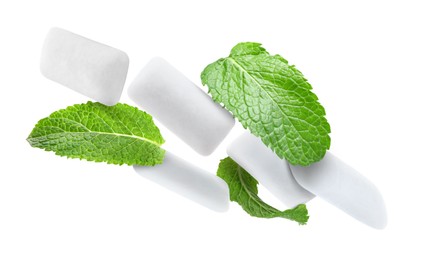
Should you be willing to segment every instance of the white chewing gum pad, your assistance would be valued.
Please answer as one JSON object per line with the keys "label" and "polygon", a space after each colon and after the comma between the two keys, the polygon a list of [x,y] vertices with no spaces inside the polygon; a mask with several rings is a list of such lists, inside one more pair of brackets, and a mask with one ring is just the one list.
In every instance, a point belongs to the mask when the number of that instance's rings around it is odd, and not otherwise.
{"label": "white chewing gum pad", "polygon": [[165,157],[163,163],[155,166],[134,166],[135,171],[141,176],[154,182],[176,193],[197,203],[217,212],[224,212],[228,210],[229,206],[229,192],[228,185],[219,177],[195,166],[184,160],[166,151]]}
{"label": "white chewing gum pad", "polygon": [[230,113],[212,100],[207,94],[166,61],[162,58],[156,57],[151,60],[141,71],[129,87],[128,92],[130,98],[137,104],[152,115],[187,144],[197,152],[203,155],[210,155],[225,137],[234,125],[234,119]]}
{"label": "white chewing gum pad", "polygon": [[292,208],[302,203],[305,203],[315,197],[315,196],[300,186],[296,181],[292,175],[287,161],[279,158],[276,154],[263,144],[261,140],[257,137],[248,132],[246,132],[231,143],[227,149],[227,154],[244,169],[255,178],[275,196],[288,207]]}
{"label": "white chewing gum pad", "polygon": [[295,166],[291,166],[292,173],[298,183],[311,192],[332,204],[356,219],[370,226],[378,229],[382,229],[386,226],[387,220],[387,215],[385,205],[382,197],[376,186],[358,172],[328,152],[322,160],[307,167]]}
{"label": "white chewing gum pad", "polygon": [[47,78],[63,85],[106,105],[114,105],[119,101],[127,75],[129,60],[127,54],[122,51],[83,37],[59,28],[52,28],[47,35],[43,46],[40,65],[41,73]]}

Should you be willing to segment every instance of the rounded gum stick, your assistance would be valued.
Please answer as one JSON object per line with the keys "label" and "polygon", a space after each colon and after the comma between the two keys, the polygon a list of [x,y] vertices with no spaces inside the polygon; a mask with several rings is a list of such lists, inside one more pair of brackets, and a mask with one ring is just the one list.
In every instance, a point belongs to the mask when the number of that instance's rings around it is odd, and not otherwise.
{"label": "rounded gum stick", "polygon": [[387,221],[387,215],[385,205],[382,196],[375,185],[354,169],[330,153],[328,152],[321,161],[306,167],[296,166],[291,166],[292,173],[298,183],[306,189],[337,207],[356,219],[372,227],[379,229],[385,228]]}
{"label": "rounded gum stick", "polygon": [[47,78],[63,85],[71,89],[106,105],[115,105],[119,100],[123,89],[127,74],[129,63],[129,59],[126,53],[122,51],[59,28],[52,28],[46,36],[41,55],[40,66],[41,73]]}
{"label": "rounded gum stick", "polygon": [[290,170],[289,165],[287,161],[279,158],[276,154],[263,144],[259,138],[247,132],[246,132],[230,144],[227,150],[227,154],[250,174],[270,192],[288,207],[292,208],[300,204],[305,203],[315,197],[315,196],[300,186],[293,177]]}
{"label": "rounded gum stick", "polygon": [[228,185],[219,177],[195,166],[171,153],[166,151],[165,157],[163,163],[155,166],[133,166],[135,171],[141,176],[158,184],[182,196],[210,209],[219,212],[224,212],[228,210],[229,206],[229,192]]}
{"label": "rounded gum stick", "polygon": [[131,84],[128,90],[129,97],[137,104],[152,115],[187,144],[197,152],[203,155],[210,155],[225,137],[234,125],[234,119],[230,113],[212,100],[207,94],[166,61],[162,58],[156,57],[151,60],[141,71]]}

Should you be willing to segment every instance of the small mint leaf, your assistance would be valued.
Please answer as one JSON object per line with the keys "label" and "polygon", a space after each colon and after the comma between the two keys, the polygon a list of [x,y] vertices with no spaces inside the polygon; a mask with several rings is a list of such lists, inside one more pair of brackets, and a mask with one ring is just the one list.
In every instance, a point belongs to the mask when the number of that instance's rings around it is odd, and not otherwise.
{"label": "small mint leaf", "polygon": [[262,218],[272,218],[279,217],[284,218],[298,222],[300,224],[306,224],[309,218],[306,206],[307,205],[301,204],[294,208],[283,211],[280,211],[267,204],[258,197],[258,181],[254,178],[234,161],[229,156],[220,162],[217,175],[224,180],[228,184],[230,193],[230,200],[238,203],[251,216]]}

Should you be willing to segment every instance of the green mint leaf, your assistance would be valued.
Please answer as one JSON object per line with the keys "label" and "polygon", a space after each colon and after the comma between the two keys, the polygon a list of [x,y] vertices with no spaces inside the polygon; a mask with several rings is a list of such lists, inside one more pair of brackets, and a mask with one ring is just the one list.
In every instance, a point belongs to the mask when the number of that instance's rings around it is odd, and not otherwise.
{"label": "green mint leaf", "polygon": [[233,160],[229,156],[220,162],[217,175],[224,180],[228,184],[230,192],[230,200],[238,203],[251,216],[263,218],[272,218],[279,217],[284,218],[298,222],[300,224],[306,224],[309,218],[306,206],[307,205],[301,204],[294,208],[283,211],[280,211],[267,204],[258,197],[258,181],[254,178]]}
{"label": "green mint leaf", "polygon": [[238,43],[232,50],[229,57],[221,59],[207,66],[201,74],[202,84],[208,86],[209,92],[215,101],[223,105],[247,128],[255,135],[261,138],[264,144],[273,150],[280,158],[288,160],[291,164],[307,166],[322,159],[330,146],[330,127],[325,117],[325,110],[318,101],[317,96],[311,92],[312,88],[300,71],[288,63],[285,59],[278,55],[271,56],[259,43]]}
{"label": "green mint leaf", "polygon": [[160,147],[164,142],[159,130],[153,121],[150,115],[134,107],[119,103],[114,106],[106,106],[99,103],[87,102],[89,103],[71,106],[53,113],[48,117],[43,119],[38,122],[27,139],[31,146],[54,152],[58,155],[98,162],[106,162],[110,164],[145,165],[153,165],[162,163],[165,151]]}

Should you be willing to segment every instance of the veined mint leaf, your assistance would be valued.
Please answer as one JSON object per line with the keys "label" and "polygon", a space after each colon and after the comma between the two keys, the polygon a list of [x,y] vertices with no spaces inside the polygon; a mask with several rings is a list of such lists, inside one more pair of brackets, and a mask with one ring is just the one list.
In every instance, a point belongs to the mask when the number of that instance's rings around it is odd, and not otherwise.
{"label": "veined mint leaf", "polygon": [[306,224],[309,218],[306,206],[307,205],[301,204],[294,208],[283,211],[280,211],[267,204],[258,197],[258,181],[254,178],[233,160],[229,156],[220,162],[217,175],[224,180],[228,184],[230,193],[230,200],[239,203],[246,212],[252,216],[263,218],[272,218],[279,217],[289,219],[297,222],[300,224]]}
{"label": "veined mint leaf", "polygon": [[153,121],[150,115],[134,107],[119,103],[114,106],[108,106],[98,103],[88,102],[88,103],[71,106],[53,113],[48,117],[43,119],[38,122],[27,139],[31,146],[54,152],[58,155],[98,162],[106,162],[110,164],[145,165],[153,165],[162,163],[165,151],[160,147],[164,142],[159,130]]}
{"label": "veined mint leaf", "polygon": [[222,104],[247,128],[255,135],[261,138],[264,144],[270,148],[281,158],[288,160],[291,164],[306,166],[322,159],[330,145],[330,127],[325,117],[325,110],[320,104],[316,95],[311,91],[312,87],[303,76],[301,72],[279,55],[272,56],[258,43],[247,42],[236,45],[232,50],[229,57],[221,59],[207,66],[201,74],[202,83],[208,86],[210,94],[215,101]]}

